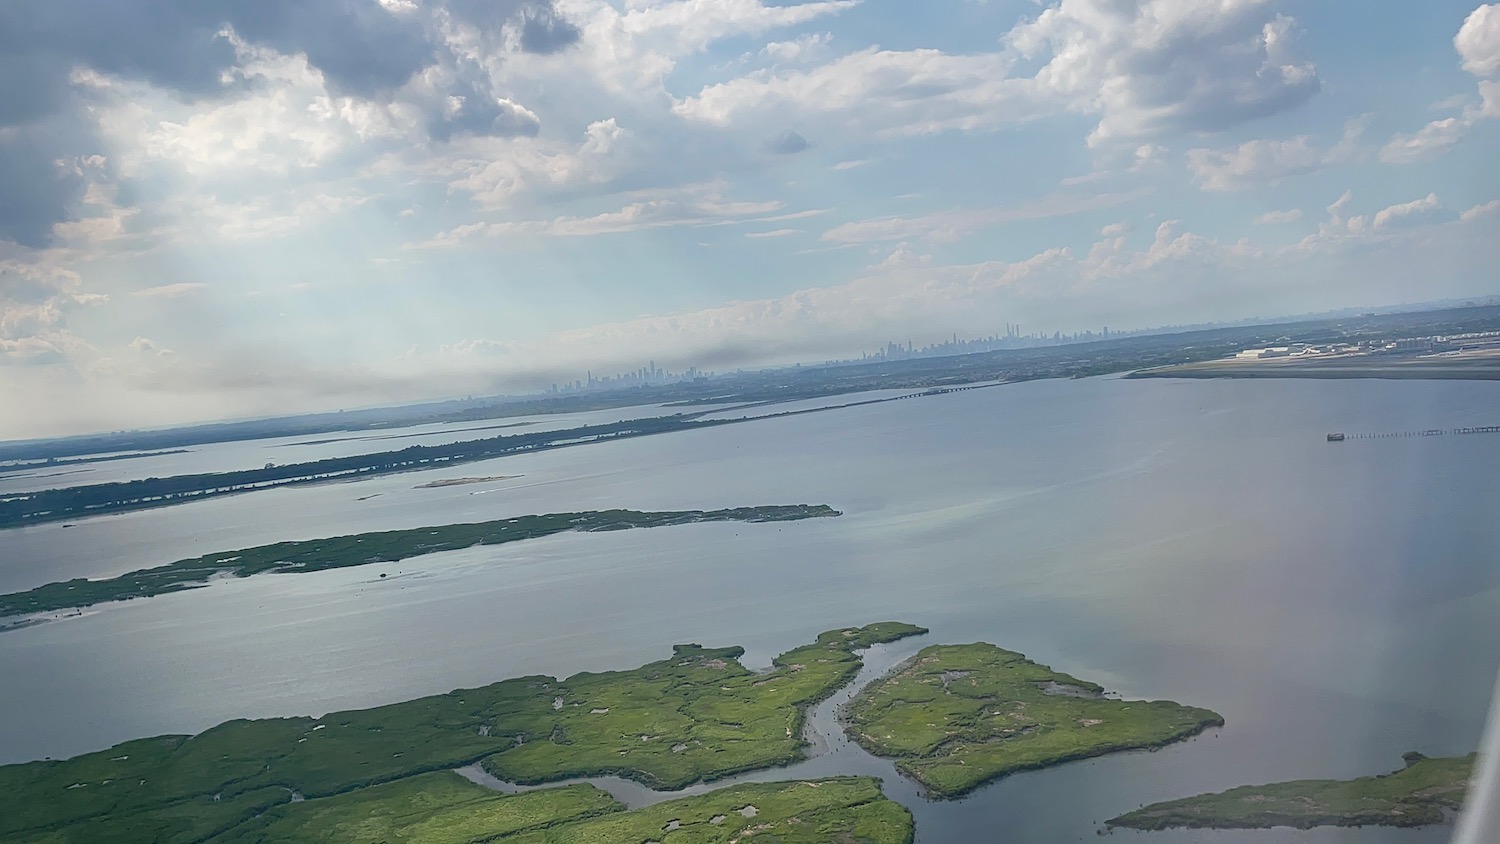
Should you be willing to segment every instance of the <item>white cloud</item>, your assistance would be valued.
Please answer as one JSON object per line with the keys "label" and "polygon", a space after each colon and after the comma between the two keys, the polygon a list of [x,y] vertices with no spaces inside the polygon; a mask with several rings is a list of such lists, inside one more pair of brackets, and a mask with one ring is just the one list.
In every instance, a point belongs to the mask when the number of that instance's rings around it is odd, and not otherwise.
{"label": "white cloud", "polygon": [[1426,197],[1409,202],[1390,206],[1376,213],[1373,219],[1373,227],[1376,231],[1417,226],[1432,222],[1445,212],[1436,194],[1429,193]]}
{"label": "white cloud", "polygon": [[1474,111],[1480,116],[1490,118],[1500,117],[1500,81],[1495,82],[1489,81],[1480,81],[1478,86],[1481,97],[1481,103]]}
{"label": "white cloud", "polygon": [[1314,145],[1310,137],[1304,135],[1285,140],[1264,139],[1248,141],[1231,150],[1192,149],[1188,153],[1188,163],[1198,184],[1205,190],[1226,191],[1273,183],[1283,178],[1315,172],[1323,166],[1325,153]]}
{"label": "white cloud", "polygon": [[738,349],[773,350],[789,358],[846,355],[895,335],[944,336],[953,331],[981,333],[1003,320],[1074,327],[1104,319],[1126,323],[1187,322],[1217,318],[1226,302],[1247,313],[1268,308],[1291,313],[1409,296],[1413,272],[1419,269],[1434,277],[1463,277],[1466,281],[1425,291],[1431,296],[1472,295],[1500,254],[1500,239],[1491,215],[1480,231],[1481,218],[1435,225],[1422,233],[1405,231],[1388,222],[1353,239],[1314,239],[1278,249],[1240,241],[1224,243],[1185,230],[1176,220],[1162,223],[1150,243],[1134,249],[1120,237],[1104,237],[1080,255],[1068,249],[1045,249],[1021,261],[938,266],[905,242],[860,277],[845,284],[803,289],[780,297],[739,302],[687,313],[647,317],[564,332],[546,342],[567,349],[568,359],[587,360],[626,348],[681,362],[700,361]]}
{"label": "white cloud", "polygon": [[1484,216],[1500,212],[1500,200],[1493,200],[1470,208],[1463,212],[1460,219],[1465,222],[1476,220]]}
{"label": "white cloud", "polygon": [[905,241],[897,244],[893,251],[875,266],[882,269],[893,270],[930,264],[934,260],[933,255],[920,252],[910,244]]}
{"label": "white cloud", "polygon": [[1462,64],[1465,70],[1476,76],[1485,77],[1500,74],[1500,5],[1488,4],[1479,6],[1467,18],[1454,39],[1454,45],[1462,58]]}
{"label": "white cloud", "polygon": [[69,332],[66,323],[68,314],[77,308],[107,303],[108,296],[82,291],[82,278],[76,271],[42,261],[0,260],[0,362],[45,363],[61,362],[69,353],[88,348],[88,343]]}
{"label": "white cloud", "polygon": [[1091,141],[1148,137],[1172,130],[1219,130],[1300,104],[1320,89],[1315,66],[1295,51],[1296,22],[1275,12],[1271,0],[1147,0],[1125,4],[1116,0],[1064,0],[1007,34],[1006,43],[1023,57],[1052,56],[1035,78],[1044,91],[1067,98],[1073,108],[1102,114]]}
{"label": "white cloud", "polygon": [[125,347],[130,351],[140,354],[166,357],[175,355],[174,351],[164,347],[153,339],[137,336]]}
{"label": "white cloud", "polygon": [[[784,5],[767,5],[760,0],[657,0],[627,3],[623,12],[604,0],[574,0],[565,11],[581,27],[582,37],[576,54],[582,59],[564,64],[565,72],[576,79],[581,71],[591,78],[590,83],[617,97],[654,99],[664,92],[664,81],[682,58],[698,53],[716,41],[733,36],[752,36],[817,20],[856,7],[860,0],[826,0]],[[509,71],[492,59],[491,74]],[[776,50],[787,54],[796,49],[786,42]],[[537,72],[548,73],[547,64],[557,63],[541,62]],[[506,64],[525,65],[512,61]]]}
{"label": "white cloud", "polygon": [[801,234],[803,230],[786,228],[759,232],[747,232],[744,236],[751,239],[762,239],[786,237]]}
{"label": "white cloud", "polygon": [[1394,164],[1406,164],[1432,157],[1445,152],[1462,138],[1470,125],[1460,118],[1451,117],[1431,122],[1414,134],[1398,134],[1380,150],[1380,159],[1384,162]]}
{"label": "white cloud", "polygon": [[167,299],[178,298],[199,292],[207,287],[206,283],[192,282],[180,282],[152,287],[134,291],[129,295],[138,297],[157,298],[163,298]]}
{"label": "white cloud", "polygon": [[[354,98],[329,96],[321,73],[309,65],[305,55],[286,56],[264,47],[248,44],[228,30],[221,35],[234,45],[240,64],[231,72],[250,89],[242,96],[185,109],[137,84],[118,83],[106,86],[113,94],[130,98],[130,102],[116,104],[104,121],[127,152],[123,162],[132,170],[138,170],[150,159],[169,161],[196,176],[216,176],[228,171],[262,171],[281,174],[322,164],[345,149],[370,137],[398,135],[401,130],[386,109]],[[182,111],[185,116],[175,121],[157,110]]]}
{"label": "white cloud", "polygon": [[716,0],[712,3],[701,0],[681,0],[677,2],[635,3],[620,19],[620,28],[626,33],[644,39],[667,40],[678,53],[697,52],[712,42],[732,34],[753,34],[804,23],[858,6],[861,0],[823,0],[787,5],[768,6],[759,0]]}
{"label": "white cloud", "polygon": [[765,57],[778,64],[791,64],[805,62],[820,58],[827,54],[833,37],[831,32],[805,34],[793,40],[768,43],[761,52]]}
{"label": "white cloud", "polygon": [[1245,142],[1235,148],[1215,149],[1196,148],[1188,151],[1188,164],[1198,185],[1206,191],[1229,191],[1276,183],[1283,179],[1313,173],[1332,165],[1351,161],[1357,154],[1368,116],[1364,116],[1347,122],[1341,140],[1327,149],[1306,134],[1286,139],[1258,139]]}
{"label": "white cloud", "polygon": [[603,213],[589,217],[558,217],[551,220],[493,224],[487,231],[492,235],[515,234],[542,234],[554,236],[586,236],[627,232],[656,228],[696,225],[701,223],[760,216],[772,213],[782,207],[781,202],[726,202],[709,200],[685,203],[672,200],[659,200],[633,203],[617,211]]}
{"label": "white cloud", "polygon": [[1302,219],[1304,213],[1299,209],[1291,209],[1289,210],[1278,210],[1267,212],[1256,217],[1253,221],[1255,225],[1278,225],[1296,222]]}
{"label": "white cloud", "polygon": [[378,169],[395,174],[410,172],[445,182],[450,189],[468,195],[481,209],[492,210],[510,207],[526,196],[545,197],[554,192],[604,184],[631,166],[635,152],[631,145],[633,134],[612,117],[589,123],[577,144],[545,137],[473,137],[454,142],[444,154],[413,158],[409,152],[384,158]]}
{"label": "white cloud", "polygon": [[834,243],[875,243],[893,241],[925,240],[931,242],[951,242],[963,239],[983,229],[1010,222],[1051,218],[1118,206],[1145,196],[1149,191],[1139,190],[1134,192],[1103,194],[1085,197],[1057,194],[1015,207],[942,211],[918,216],[894,216],[862,220],[842,224],[828,230],[821,237],[822,241]]}
{"label": "white cloud", "polygon": [[952,129],[971,130],[1037,117],[1048,111],[1039,104],[1025,103],[1029,95],[1021,81],[1005,78],[1009,62],[995,54],[957,56],[930,49],[897,52],[871,47],[812,68],[752,75],[710,86],[675,105],[674,111],[690,120],[722,126],[768,119],[771,114],[819,115],[833,118],[852,129],[884,136],[926,134]]}
{"label": "white cloud", "polygon": [[768,222],[799,218],[824,213],[821,209],[776,215],[783,205],[780,201],[751,202],[723,200],[716,192],[688,191],[678,195],[633,202],[618,209],[587,216],[560,216],[549,219],[466,224],[440,234],[422,243],[408,244],[406,248],[453,248],[475,237],[498,237],[520,235],[534,235],[558,237],[582,237],[643,231],[653,229],[749,222]]}
{"label": "white cloud", "polygon": [[1144,172],[1163,164],[1169,150],[1164,146],[1157,144],[1144,144],[1138,146],[1134,151],[1132,161],[1128,169],[1131,173]]}
{"label": "white cloud", "polygon": [[113,208],[100,215],[56,223],[53,227],[53,235],[59,241],[78,245],[101,244],[119,240],[126,237],[129,221],[139,213],[139,208]]}
{"label": "white cloud", "polygon": [[1480,102],[1475,104],[1466,97],[1457,98],[1464,105],[1460,115],[1431,122],[1415,133],[1396,135],[1381,151],[1381,161],[1392,164],[1408,164],[1439,156],[1458,144],[1479,121],[1500,117],[1500,83],[1482,78],[1500,74],[1500,5],[1482,5],[1469,15],[1452,42],[1461,57],[1462,67],[1470,73],[1481,78],[1478,83]]}
{"label": "white cloud", "polygon": [[[691,120],[720,126],[761,124],[772,114],[824,118],[857,131],[884,137],[996,129],[1071,111],[1101,116],[1091,142],[1147,138],[1175,130],[1217,130],[1298,105],[1319,89],[1315,67],[1293,51],[1294,22],[1273,12],[1269,0],[1152,0],[1123,4],[1116,0],[1065,0],[1009,31],[1001,52],[957,55],[931,49],[892,51],[871,47],[808,69],[762,71],[707,87],[676,104],[675,112]],[[1033,77],[1012,75],[1015,67],[1044,56],[1046,61]]]}

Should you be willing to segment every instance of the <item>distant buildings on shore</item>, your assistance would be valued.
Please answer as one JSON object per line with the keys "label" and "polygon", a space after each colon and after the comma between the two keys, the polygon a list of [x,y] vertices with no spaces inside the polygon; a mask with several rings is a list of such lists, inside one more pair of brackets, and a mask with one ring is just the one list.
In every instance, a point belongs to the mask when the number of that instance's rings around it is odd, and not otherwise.
{"label": "distant buildings on shore", "polygon": [[1245,349],[1232,356],[1233,360],[1263,360],[1280,358],[1387,353],[1444,353],[1478,351],[1500,349],[1500,331],[1479,333],[1406,338],[1387,341],[1365,341],[1358,343],[1335,343],[1318,346],[1305,344]]}
{"label": "distant buildings on shore", "polygon": [[650,361],[647,366],[634,371],[596,378],[592,371],[587,372],[586,378],[563,384],[553,383],[547,393],[555,395],[587,392],[597,390],[606,390],[630,387],[659,385],[703,381],[715,377],[716,373],[692,366],[683,371],[675,372],[657,367],[655,361]]}

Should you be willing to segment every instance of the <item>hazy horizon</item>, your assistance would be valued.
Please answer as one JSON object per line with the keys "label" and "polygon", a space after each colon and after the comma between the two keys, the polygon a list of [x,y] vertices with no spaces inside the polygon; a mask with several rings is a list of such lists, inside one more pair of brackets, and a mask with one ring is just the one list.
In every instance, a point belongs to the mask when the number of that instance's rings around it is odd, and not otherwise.
{"label": "hazy horizon", "polygon": [[[263,421],[338,413],[394,409],[465,401],[510,400],[519,402],[552,396],[552,386],[565,386],[586,376],[609,377],[621,374],[587,369],[579,372],[539,373],[536,377],[552,376],[564,380],[547,383],[546,387],[510,392],[479,392],[425,395],[414,393],[408,397],[367,404],[314,406],[298,411],[282,413],[272,410],[265,413],[237,416],[214,416],[173,420],[161,424],[103,430],[86,430],[35,437],[0,438],[0,444],[93,436],[130,431],[169,430],[206,425]],[[1430,310],[1492,305],[1500,301],[1500,295],[1485,295],[1461,299],[1343,307],[1327,311],[1269,316],[1256,316],[1205,323],[1111,329],[1110,336],[1095,336],[1061,340],[1058,345],[1099,342],[1149,335],[1164,336],[1223,327],[1269,325],[1334,318],[1348,313],[1417,313]],[[873,356],[867,361],[852,357],[841,359],[792,359],[714,372],[715,377],[731,377],[740,373],[768,372],[799,367],[846,366],[881,362]],[[916,348],[952,340],[951,336],[912,340]],[[596,389],[600,391],[632,389],[641,385],[629,383],[614,385],[601,383]],[[954,351],[934,356],[943,357],[986,353]],[[959,335],[958,341],[981,339]],[[563,390],[563,395],[587,395]],[[1049,338],[1052,332],[1040,332]]]}

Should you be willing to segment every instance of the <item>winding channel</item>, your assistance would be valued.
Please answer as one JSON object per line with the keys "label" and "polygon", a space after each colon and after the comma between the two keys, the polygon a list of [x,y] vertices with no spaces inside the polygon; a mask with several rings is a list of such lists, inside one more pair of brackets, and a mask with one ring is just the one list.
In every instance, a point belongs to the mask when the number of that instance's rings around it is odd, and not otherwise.
{"label": "winding channel", "polygon": [[758,770],[707,782],[701,782],[677,791],[659,791],[630,779],[615,776],[569,779],[529,787],[512,783],[488,774],[478,763],[457,769],[457,773],[476,784],[509,794],[582,783],[601,788],[632,810],[675,799],[702,794],[743,783],[814,779],[852,775],[880,777],[886,795],[915,811],[917,803],[932,803],[921,796],[917,785],[899,774],[891,761],[875,757],[848,739],[839,721],[840,711],[862,690],[918,653],[927,643],[925,635],[873,646],[859,652],[864,663],[855,678],[827,699],[813,707],[802,726],[807,758],[788,766]]}

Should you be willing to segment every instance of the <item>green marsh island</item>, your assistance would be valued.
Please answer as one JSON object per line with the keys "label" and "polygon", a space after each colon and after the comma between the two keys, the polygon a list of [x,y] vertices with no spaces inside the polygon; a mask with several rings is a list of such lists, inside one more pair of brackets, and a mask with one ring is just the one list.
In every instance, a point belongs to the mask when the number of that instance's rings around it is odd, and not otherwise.
{"label": "green marsh island", "polygon": [[48,584],[29,591],[0,595],[0,618],[88,607],[109,602],[149,597],[205,586],[215,577],[246,577],[268,573],[307,573],[331,569],[387,563],[423,555],[487,545],[497,545],[572,531],[595,532],[663,527],[711,522],[769,523],[836,517],[841,513],[826,505],[778,505],[715,510],[649,512],[614,510],[524,516],[486,522],[368,533],[321,539],[284,542],[236,551],[220,552],[101,580],[76,579]]}
{"label": "green marsh island", "polygon": [[1166,701],[1129,701],[1106,698],[1102,687],[1027,660],[1022,654],[980,643],[930,646],[894,672],[866,688],[850,704],[845,714],[849,736],[872,754],[895,759],[897,769],[922,785],[931,797],[956,798],[1008,774],[1121,751],[1159,748],[1225,723],[1217,712]]}
{"label": "green marsh island", "polygon": [[[451,770],[477,763],[499,778],[532,785],[595,775],[621,775],[662,791],[798,761],[805,756],[801,729],[808,709],[851,681],[863,664],[857,650],[927,632],[912,625],[889,622],[826,632],[814,642],[778,656],[768,671],[752,672],[738,662],[743,649],[678,645],[670,658],[628,671],[579,674],[563,680],[537,675],[370,709],[332,713],[322,717],[230,721],[195,736],[162,736],[138,740],[75,758],[0,767],[0,840],[36,844],[240,841],[277,841],[272,832],[356,817],[387,819],[367,837],[302,840],[429,841],[731,842],[747,816],[735,813],[753,803],[759,824],[776,823],[781,841],[839,841],[901,844],[910,840],[910,821],[903,808],[884,805],[871,780],[839,780],[840,786],[785,784],[787,803],[772,792],[739,791],[719,805],[720,791],[692,799],[726,820],[702,825],[681,808],[678,829],[659,828],[650,838],[631,838],[661,806],[628,814],[587,787],[502,797],[455,782]],[[832,802],[816,803],[825,788]],[[565,835],[561,824],[581,824]]]}
{"label": "green marsh island", "polygon": [[1283,826],[1304,829],[1323,826],[1355,827],[1366,826],[1418,827],[1444,823],[1448,812],[1460,808],[1476,763],[1477,755],[1431,759],[1414,752],[1405,754],[1406,768],[1393,773],[1347,780],[1305,780],[1239,788],[1150,805],[1105,822],[1110,827],[1149,830],[1176,828],[1261,829]]}
{"label": "green marsh island", "polygon": [[466,844],[477,841],[518,844],[736,844],[741,841],[783,844],[825,844],[830,841],[869,844],[910,844],[914,826],[908,810],[883,796],[876,779],[848,778],[742,785],[629,811],[592,785],[578,785],[505,796],[477,786],[455,774],[445,772],[426,775],[331,798],[282,805],[235,830],[212,839],[212,844],[291,844],[295,842],[330,842],[337,844],[393,844],[418,841],[422,844]]}

